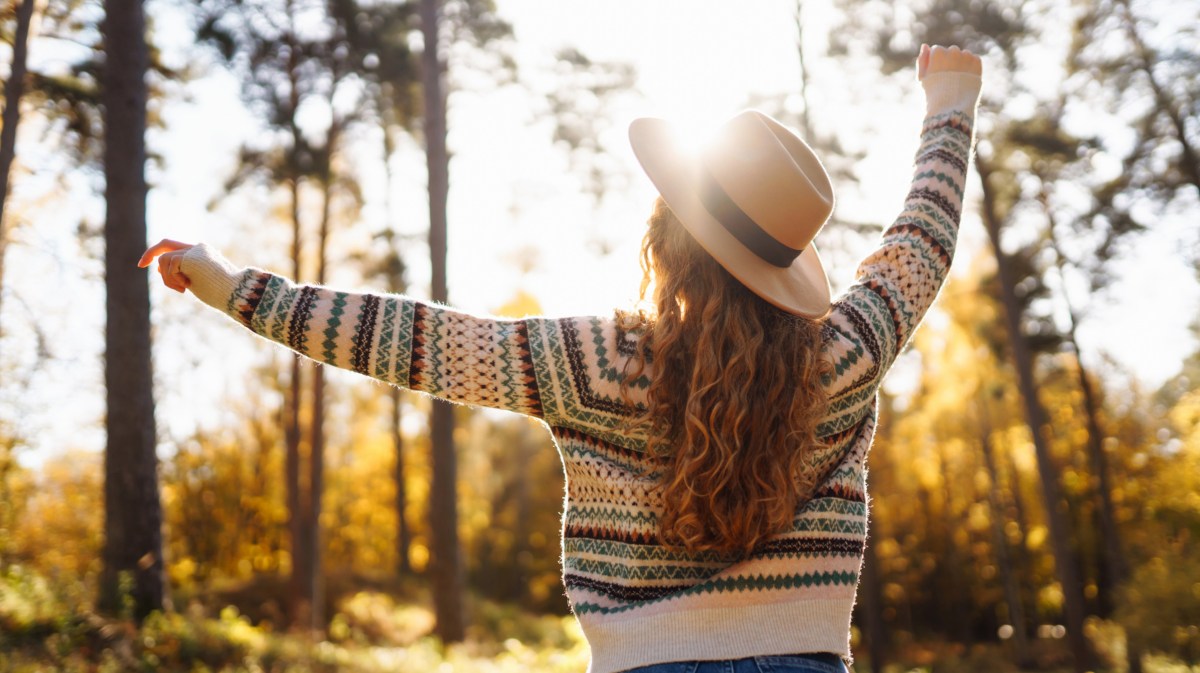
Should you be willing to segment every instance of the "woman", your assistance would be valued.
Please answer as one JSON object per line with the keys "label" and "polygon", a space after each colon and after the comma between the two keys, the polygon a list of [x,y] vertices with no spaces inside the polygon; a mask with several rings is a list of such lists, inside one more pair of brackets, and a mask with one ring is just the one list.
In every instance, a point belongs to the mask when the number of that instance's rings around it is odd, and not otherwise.
{"label": "woman", "polygon": [[850,619],[866,535],[865,460],[875,427],[875,393],[885,373],[933,301],[948,272],[961,212],[981,70],[979,59],[965,50],[922,45],[916,66],[928,103],[912,185],[902,212],[858,270],[858,282],[834,302],[812,240],[833,209],[832,187],[821,163],[805,143],[767,116],[747,111],[727,122],[710,148],[694,157],[674,145],[666,122],[641,118],[629,130],[635,153],[660,193],[643,247],[643,297],[653,279],[656,311],[602,318],[497,320],[477,317],[399,296],[357,294],[301,285],[257,268],[236,268],[209,247],[163,241],[144,253],[143,268],[157,256],[164,284],[181,292],[187,289],[256,332],[314,359],[455,402],[512,410],[542,419],[552,432],[568,477],[562,543],[565,589],[592,648],[591,673],[623,671],[842,671],[849,660]]}

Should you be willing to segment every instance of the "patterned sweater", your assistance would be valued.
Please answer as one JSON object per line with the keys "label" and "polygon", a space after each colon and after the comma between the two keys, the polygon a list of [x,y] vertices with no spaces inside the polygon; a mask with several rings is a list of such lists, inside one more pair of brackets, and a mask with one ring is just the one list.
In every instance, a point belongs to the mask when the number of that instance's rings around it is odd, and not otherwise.
{"label": "patterned sweater", "polygon": [[898,218],[883,234],[880,246],[860,264],[856,283],[835,301],[823,329],[823,348],[836,367],[826,383],[830,406],[817,431],[827,445],[810,458],[822,477],[814,496],[798,505],[790,530],[777,534],[740,561],[717,553],[685,553],[660,546],[656,530],[662,504],[653,487],[665,464],[645,452],[645,438],[622,428],[644,398],[648,379],[631,382],[629,402],[619,392],[624,365],[637,353],[639,334],[621,330],[613,317],[497,319],[474,316],[403,296],[349,292],[293,282],[258,268],[236,268],[207,245],[194,246],[180,267],[198,297],[261,336],[322,362],[455,402],[509,410],[541,419],[549,427],[565,468],[567,490],[561,535],[563,580],[570,603],[592,648],[591,673],[609,673],[652,663],[692,659],[731,659],[760,655],[831,651],[849,660],[850,622],[867,531],[866,460],[876,423],[875,390],[935,298],[951,264],[963,200],[980,78],[962,73],[934,73],[925,78],[927,109],[911,187]]}

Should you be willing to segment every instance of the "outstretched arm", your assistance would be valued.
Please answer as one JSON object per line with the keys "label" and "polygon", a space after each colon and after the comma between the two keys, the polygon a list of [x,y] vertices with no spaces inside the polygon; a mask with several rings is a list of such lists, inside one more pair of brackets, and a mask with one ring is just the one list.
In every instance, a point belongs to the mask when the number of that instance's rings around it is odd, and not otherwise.
{"label": "outstretched arm", "polygon": [[926,94],[927,112],[922,127],[912,183],[899,217],[884,231],[880,245],[859,264],[856,283],[835,302],[827,324],[827,347],[835,363],[835,374],[829,390],[834,397],[850,395],[865,404],[934,301],[947,276],[956,243],[973,140],[974,117],[981,84],[981,63],[977,56],[954,47],[946,48],[923,45],[917,61],[917,73]]}
{"label": "outstretched arm", "polygon": [[284,277],[260,269],[236,267],[209,246],[164,241],[148,249],[138,265],[146,267],[159,255],[159,271],[166,285],[180,292],[190,289],[203,302],[222,311],[257,334],[315,360],[452,401],[509,410],[543,418],[542,393],[554,384],[539,381],[533,367],[537,345],[530,342],[541,337],[546,320],[501,320],[478,317],[397,295],[344,292],[316,285],[298,285]]}

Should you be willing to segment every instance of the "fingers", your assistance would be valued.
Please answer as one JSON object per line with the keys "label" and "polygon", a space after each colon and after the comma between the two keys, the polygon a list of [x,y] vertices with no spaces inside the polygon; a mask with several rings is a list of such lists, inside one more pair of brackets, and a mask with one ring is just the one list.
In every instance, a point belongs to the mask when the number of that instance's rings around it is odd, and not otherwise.
{"label": "fingers", "polygon": [[169,252],[189,249],[192,245],[168,239],[163,240],[147,249],[143,254],[138,263],[139,268],[146,268],[158,255]]}
{"label": "fingers", "polygon": [[[921,54],[918,59],[918,77],[923,78],[925,74],[936,72],[962,72],[978,75],[982,75],[982,66],[980,58],[969,51],[955,46],[946,47],[938,45],[930,47],[922,45]],[[926,65],[923,71],[920,66],[923,59]],[[927,52],[929,57],[925,58]]]}
{"label": "fingers", "polygon": [[164,253],[159,259],[158,270],[165,286],[182,293],[192,284],[190,280],[181,270],[181,263],[186,249]]}
{"label": "fingers", "polygon": [[181,272],[181,264],[183,257],[193,245],[168,239],[163,240],[147,249],[139,260],[138,267],[144,268],[150,265],[157,256],[159,259],[158,270],[165,286],[182,293],[192,284],[189,278]]}
{"label": "fingers", "polygon": [[927,71],[930,57],[930,45],[922,43],[917,60],[917,75],[919,80],[923,79]]}

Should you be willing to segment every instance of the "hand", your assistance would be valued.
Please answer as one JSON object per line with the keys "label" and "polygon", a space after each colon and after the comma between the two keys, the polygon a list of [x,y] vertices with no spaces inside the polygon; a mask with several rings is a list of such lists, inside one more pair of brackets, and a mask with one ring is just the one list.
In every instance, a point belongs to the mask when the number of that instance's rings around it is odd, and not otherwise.
{"label": "hand", "polygon": [[917,72],[918,80],[923,80],[927,74],[938,72],[963,72],[978,75],[982,75],[982,67],[980,58],[967,50],[961,50],[958,46],[945,47],[936,45],[932,47],[922,43],[917,60]]}
{"label": "hand", "polygon": [[184,255],[193,245],[167,239],[165,239],[147,249],[138,262],[139,269],[149,266],[160,254],[158,269],[165,285],[170,288],[182,293],[190,286],[191,282],[189,278],[181,272],[180,267]]}

